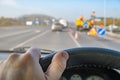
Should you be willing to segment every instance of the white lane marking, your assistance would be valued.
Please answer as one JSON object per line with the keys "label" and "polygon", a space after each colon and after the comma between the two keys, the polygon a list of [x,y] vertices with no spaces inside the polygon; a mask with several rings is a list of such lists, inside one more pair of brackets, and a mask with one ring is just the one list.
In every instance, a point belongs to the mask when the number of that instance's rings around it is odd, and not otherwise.
{"label": "white lane marking", "polygon": [[41,31],[39,30],[35,30],[36,33],[39,33]]}
{"label": "white lane marking", "polygon": [[13,50],[15,48],[20,47],[28,43],[33,40],[37,39],[37,38],[46,34],[51,31],[49,31],[49,30],[41,34],[29,39],[21,43],[14,47],[8,50]]}
{"label": "white lane marking", "polygon": [[71,35],[73,34],[68,33],[72,39],[78,47],[82,47],[81,46],[78,42],[79,41],[75,40],[73,36]]}
{"label": "white lane marking", "polygon": [[26,30],[28,31],[23,31],[15,33],[5,35],[1,36],[0,37],[1,38],[10,37],[8,36],[13,36],[24,33],[30,32],[32,30]]}

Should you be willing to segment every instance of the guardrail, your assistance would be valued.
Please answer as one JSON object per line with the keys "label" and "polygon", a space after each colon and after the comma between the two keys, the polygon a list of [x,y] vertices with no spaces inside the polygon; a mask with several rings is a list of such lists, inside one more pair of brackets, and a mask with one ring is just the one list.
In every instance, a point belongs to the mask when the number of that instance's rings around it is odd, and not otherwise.
{"label": "guardrail", "polygon": [[119,34],[111,32],[106,32],[106,35],[110,37],[117,38],[115,39],[120,39],[120,34],[118,33]]}

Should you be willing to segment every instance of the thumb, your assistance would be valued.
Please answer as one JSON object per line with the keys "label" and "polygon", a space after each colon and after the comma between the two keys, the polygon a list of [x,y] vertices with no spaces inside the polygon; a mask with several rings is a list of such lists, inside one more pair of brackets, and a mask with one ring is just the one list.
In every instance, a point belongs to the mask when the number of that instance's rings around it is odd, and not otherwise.
{"label": "thumb", "polygon": [[51,63],[46,72],[46,76],[47,80],[59,80],[66,67],[66,64],[69,57],[68,53],[64,51],[61,52],[57,53],[56,53],[53,58]]}

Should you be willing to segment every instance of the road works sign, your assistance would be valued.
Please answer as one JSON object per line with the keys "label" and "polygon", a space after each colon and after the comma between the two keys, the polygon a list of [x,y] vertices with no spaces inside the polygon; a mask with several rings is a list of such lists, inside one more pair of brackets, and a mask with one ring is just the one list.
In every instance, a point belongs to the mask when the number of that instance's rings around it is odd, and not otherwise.
{"label": "road works sign", "polygon": [[106,29],[104,28],[98,28],[97,31],[98,35],[103,36],[106,34]]}
{"label": "road works sign", "polygon": [[86,21],[83,25],[84,28],[88,28],[88,23]]}

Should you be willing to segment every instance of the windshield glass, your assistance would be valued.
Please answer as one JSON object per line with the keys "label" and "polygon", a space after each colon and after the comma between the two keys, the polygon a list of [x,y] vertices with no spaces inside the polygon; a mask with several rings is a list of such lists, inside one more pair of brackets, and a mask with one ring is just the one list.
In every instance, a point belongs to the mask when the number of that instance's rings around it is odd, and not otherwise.
{"label": "windshield glass", "polygon": [[120,0],[0,0],[0,50],[12,50],[16,48],[23,47],[36,47],[44,49],[54,50],[56,51],[70,48],[79,47],[99,47],[112,49],[116,50],[120,50]]}

